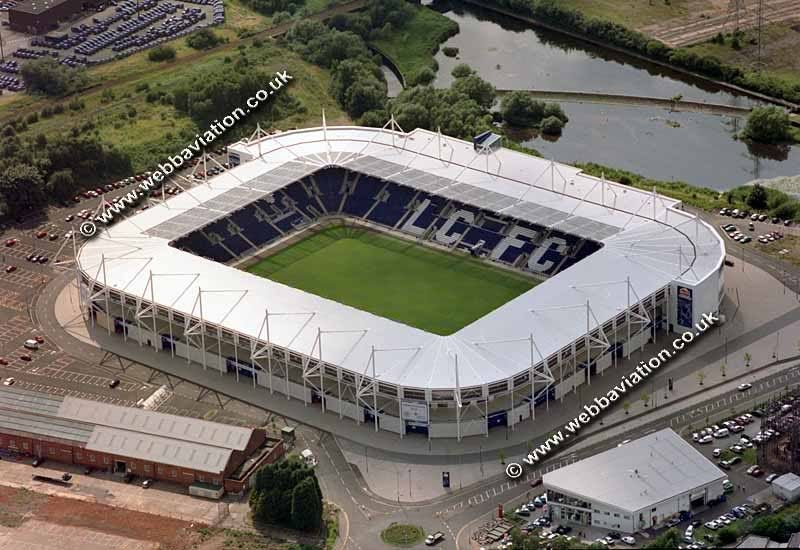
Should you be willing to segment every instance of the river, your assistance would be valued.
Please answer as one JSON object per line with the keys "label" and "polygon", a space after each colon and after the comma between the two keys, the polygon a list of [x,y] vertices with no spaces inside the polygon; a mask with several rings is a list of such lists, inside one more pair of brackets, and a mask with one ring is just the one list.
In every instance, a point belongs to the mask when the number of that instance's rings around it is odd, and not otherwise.
{"label": "river", "polygon": [[[757,151],[733,137],[744,125],[744,119],[699,113],[671,112],[667,109],[566,102],[561,105],[571,119],[558,140],[545,139],[529,132],[518,136],[525,145],[535,148],[545,156],[564,162],[596,162],[636,172],[660,180],[677,180],[721,190],[733,188],[755,179],[800,174],[800,149],[795,147],[779,149],[763,148]],[[591,45],[462,3],[437,1],[428,4],[459,24],[460,32],[442,45],[459,48],[458,58],[449,58],[440,51],[436,56],[439,66],[435,85],[445,87],[452,82],[451,69],[459,63],[466,63],[499,89],[527,89],[606,92],[669,98],[679,94],[688,99],[733,105],[752,105],[751,98],[730,93],[708,83],[614,52],[602,51]]]}

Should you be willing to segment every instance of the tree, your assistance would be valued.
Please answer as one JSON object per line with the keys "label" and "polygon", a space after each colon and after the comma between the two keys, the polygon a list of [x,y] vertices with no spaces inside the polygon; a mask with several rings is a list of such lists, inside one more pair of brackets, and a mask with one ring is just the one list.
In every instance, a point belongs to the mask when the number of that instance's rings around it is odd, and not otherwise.
{"label": "tree", "polygon": [[756,210],[764,210],[767,206],[768,197],[767,192],[763,186],[759,184],[754,184],[751,189],[746,198],[746,203],[752,208]]}
{"label": "tree", "polygon": [[456,79],[451,86],[451,90],[465,95],[474,101],[484,109],[489,109],[493,105],[495,98],[495,87],[475,74],[470,75]]}
{"label": "tree", "polygon": [[51,173],[46,185],[47,194],[58,200],[65,200],[74,195],[76,188],[72,170],[68,168]]}
{"label": "tree", "polygon": [[771,144],[784,143],[791,140],[790,123],[789,115],[785,110],[775,106],[766,106],[764,107],[757,107],[753,109],[748,117],[743,136],[752,141]]}
{"label": "tree", "polygon": [[410,83],[412,86],[423,85],[428,85],[435,80],[436,75],[434,71],[429,67],[424,67],[417,72],[411,79]]}
{"label": "tree", "polygon": [[515,126],[528,127],[538,125],[544,116],[546,106],[543,102],[535,100],[527,93],[523,91],[515,91],[509,93],[504,96],[501,102],[501,113],[503,120],[510,124]]}
{"label": "tree", "polygon": [[749,368],[750,366],[751,361],[752,357],[750,353],[749,352],[745,352],[744,354],[745,366]]}
{"label": "tree", "polygon": [[294,487],[291,498],[291,522],[294,528],[307,531],[313,531],[318,530],[322,522],[322,513],[323,509],[321,497],[317,488],[312,478],[306,478]]}
{"label": "tree", "polygon": [[501,450],[499,453],[500,464],[503,465],[505,464],[505,455],[503,451]]}
{"label": "tree", "polygon": [[29,164],[9,164],[5,170],[0,170],[0,195],[3,199],[4,211],[0,211],[0,216],[5,214],[14,217],[31,210],[37,210],[42,207],[46,200],[41,174],[38,169]]}
{"label": "tree", "polygon": [[723,362],[720,367],[720,371],[723,378],[726,377],[726,363]]}
{"label": "tree", "polygon": [[629,410],[631,407],[631,403],[627,401],[623,403],[623,408],[625,412],[626,416],[627,415],[629,414]]}
{"label": "tree", "polygon": [[554,116],[550,116],[542,120],[540,127],[543,134],[550,135],[560,135],[562,131],[564,125],[563,121],[558,118]]}
{"label": "tree", "polygon": [[543,116],[545,118],[550,117],[554,117],[560,120],[564,125],[570,120],[564,112],[561,106],[557,103],[546,103],[545,106]]}
{"label": "tree", "polygon": [[85,85],[87,81],[85,70],[81,69],[70,69],[51,58],[47,57],[27,62],[22,66],[21,72],[30,93],[38,93],[50,96],[60,96],[79,89]]}
{"label": "tree", "polygon": [[699,385],[702,386],[706,375],[702,372],[698,372],[697,375],[697,377],[699,381]]}
{"label": "tree", "polygon": [[640,398],[643,403],[645,407],[648,407],[650,398],[649,394],[645,392],[645,393],[642,394]]}

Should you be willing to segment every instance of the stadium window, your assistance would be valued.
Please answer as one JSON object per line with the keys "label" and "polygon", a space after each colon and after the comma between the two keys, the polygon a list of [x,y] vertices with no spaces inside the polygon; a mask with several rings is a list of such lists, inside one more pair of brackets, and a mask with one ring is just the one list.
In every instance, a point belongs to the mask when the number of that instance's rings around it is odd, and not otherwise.
{"label": "stadium window", "polygon": [[465,388],[461,390],[461,397],[462,401],[466,401],[482,397],[482,387],[474,387],[470,388]]}
{"label": "stadium window", "polygon": [[338,378],[338,373],[336,368],[328,365],[326,363],[325,368],[325,374],[330,377],[339,379]]}
{"label": "stadium window", "polygon": [[379,383],[378,388],[378,392],[386,395],[397,396],[397,390],[396,386],[385,384]]}
{"label": "stadium window", "polygon": [[342,378],[345,382],[354,383],[355,383],[355,379],[353,375],[349,373],[343,371]]}
{"label": "stadium window", "polygon": [[405,399],[420,400],[421,401],[425,400],[425,394],[424,390],[416,390],[407,388],[403,391]]}
{"label": "stadium window", "polygon": [[454,394],[452,390],[433,390],[431,393],[431,399],[434,401],[450,401],[454,400]]}
{"label": "stadium window", "polygon": [[173,322],[180,324],[182,324],[185,322],[185,318],[182,315],[178,314],[173,314]]}
{"label": "stadium window", "polygon": [[55,455],[56,453],[56,449],[52,447],[49,447],[48,451],[50,455]]}
{"label": "stadium window", "polygon": [[115,291],[111,291],[110,294],[110,298],[115,301],[118,302],[120,301],[120,296],[119,292]]}
{"label": "stadium window", "polygon": [[490,385],[489,386],[488,393],[491,395],[507,391],[508,387],[507,381],[499,381],[501,382],[496,382]]}
{"label": "stadium window", "polygon": [[514,378],[514,386],[515,388],[525,384],[529,381],[530,373],[526,372]]}

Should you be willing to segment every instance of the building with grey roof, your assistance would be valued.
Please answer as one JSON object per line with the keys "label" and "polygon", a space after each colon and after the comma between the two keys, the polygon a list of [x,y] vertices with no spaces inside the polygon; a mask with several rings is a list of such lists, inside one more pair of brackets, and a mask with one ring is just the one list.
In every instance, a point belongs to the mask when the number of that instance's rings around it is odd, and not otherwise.
{"label": "building with grey roof", "polygon": [[82,465],[111,472],[165,480],[185,485],[200,483],[224,487],[229,491],[240,492],[246,485],[249,475],[266,462],[272,462],[283,454],[281,441],[267,438],[264,430],[240,427],[134,408],[117,406],[75,398],[47,395],[11,387],[0,387],[0,449],[56,461]]}
{"label": "building with grey roof", "polygon": [[629,533],[661,525],[670,519],[719,498],[723,493],[722,482],[727,476],[692,446],[671,429],[664,429],[590,457],[544,475],[543,482],[548,494],[548,502],[553,521],[606,528]]}

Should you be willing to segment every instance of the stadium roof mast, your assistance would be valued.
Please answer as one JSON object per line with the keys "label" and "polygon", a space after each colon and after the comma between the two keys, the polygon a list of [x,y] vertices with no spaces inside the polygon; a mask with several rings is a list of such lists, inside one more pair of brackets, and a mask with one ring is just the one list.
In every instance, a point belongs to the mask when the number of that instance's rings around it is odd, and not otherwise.
{"label": "stadium roof mast", "polygon": [[[269,378],[269,386],[270,394],[274,392],[273,385],[273,369],[272,358],[274,349],[271,338],[269,320],[270,316],[308,316],[308,319],[301,326],[295,335],[299,334],[315,316],[317,312],[282,312],[274,313],[265,308],[265,314],[263,319],[256,339],[251,339],[251,359],[261,366],[258,360],[266,358]],[[289,380],[288,368],[285,364],[283,368],[285,379],[285,393],[287,400],[291,399]],[[266,345],[260,346],[258,344],[261,340],[263,333],[266,339]]]}
{"label": "stadium roof mast", "polygon": [[[349,355],[352,350],[368,333],[368,329],[338,330],[323,330],[318,327],[317,332],[317,336],[307,357],[303,362],[303,375],[304,388],[307,383],[319,392],[321,397],[321,407],[323,414],[326,410],[325,401],[324,377],[325,373],[324,362],[322,351],[322,334],[336,335],[345,334],[360,334],[359,338],[352,344],[350,351],[345,355]],[[341,381],[340,370],[337,368],[337,381],[339,393],[337,395],[341,396]],[[319,387],[316,387],[311,381],[311,377],[318,372],[319,380]],[[315,365],[311,364],[315,349],[318,351],[318,360]],[[341,417],[341,399],[339,399],[339,412]]]}
{"label": "stadium roof mast", "polygon": [[[586,308],[586,332],[584,337],[586,350],[587,383],[591,385],[591,374],[590,370],[591,358],[591,353],[593,349],[602,349],[601,354],[610,348],[611,346],[600,322],[599,322],[592,309],[588,298],[585,304],[581,304],[558,306],[552,306],[529,310],[529,312],[535,315],[547,311],[555,311],[573,309],[581,309]],[[595,325],[598,335],[597,337],[591,335],[592,330],[591,322],[594,320]]]}

